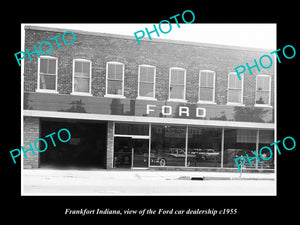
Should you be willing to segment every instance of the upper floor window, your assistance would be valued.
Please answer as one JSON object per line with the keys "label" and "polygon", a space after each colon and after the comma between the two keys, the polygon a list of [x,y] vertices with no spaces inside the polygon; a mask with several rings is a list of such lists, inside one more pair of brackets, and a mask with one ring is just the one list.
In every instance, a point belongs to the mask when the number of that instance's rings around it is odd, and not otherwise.
{"label": "upper floor window", "polygon": [[204,70],[200,70],[199,79],[199,102],[214,102],[215,100],[215,73],[214,71]]}
{"label": "upper floor window", "polygon": [[182,68],[172,67],[174,68],[170,68],[169,87],[169,100],[183,100],[185,101],[186,75],[186,70]]}
{"label": "upper floor window", "polygon": [[255,103],[259,105],[270,105],[271,93],[271,77],[268,75],[257,75],[256,78],[256,90]]}
{"label": "upper floor window", "polygon": [[145,98],[154,99],[155,97],[155,77],[156,69],[154,66],[144,65],[140,65],[139,68],[138,72],[139,74],[138,93],[138,97]]}
{"label": "upper floor window", "polygon": [[73,62],[73,93],[87,94],[91,94],[91,61],[83,59],[74,59]]}
{"label": "upper floor window", "polygon": [[244,77],[242,73],[241,75],[241,79],[240,81],[236,73],[229,73],[228,76],[228,92],[227,101],[228,103],[239,104],[243,104],[243,83]]}
{"label": "upper floor window", "polygon": [[124,96],[124,65],[123,63],[115,62],[107,62],[106,67],[106,95],[119,96]]}
{"label": "upper floor window", "polygon": [[38,60],[38,91],[55,92],[57,92],[57,59],[56,57],[46,56],[41,56]]}

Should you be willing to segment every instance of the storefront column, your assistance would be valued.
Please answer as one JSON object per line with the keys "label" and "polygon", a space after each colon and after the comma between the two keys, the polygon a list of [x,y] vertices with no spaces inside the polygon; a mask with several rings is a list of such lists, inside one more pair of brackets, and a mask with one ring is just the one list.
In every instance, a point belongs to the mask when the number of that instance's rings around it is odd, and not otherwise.
{"label": "storefront column", "polygon": [[[256,139],[256,153],[258,156],[259,152],[258,154],[259,142],[259,129],[257,129],[257,133],[255,134],[257,134]],[[256,160],[255,168],[258,169],[258,160]]]}
{"label": "storefront column", "polygon": [[224,126],[222,129],[221,144],[221,168],[223,168],[223,164],[224,158],[223,160],[224,156]]}
{"label": "storefront column", "polygon": [[107,146],[106,163],[106,169],[112,169],[113,167],[114,148],[114,122],[110,121],[108,121],[107,126]]}

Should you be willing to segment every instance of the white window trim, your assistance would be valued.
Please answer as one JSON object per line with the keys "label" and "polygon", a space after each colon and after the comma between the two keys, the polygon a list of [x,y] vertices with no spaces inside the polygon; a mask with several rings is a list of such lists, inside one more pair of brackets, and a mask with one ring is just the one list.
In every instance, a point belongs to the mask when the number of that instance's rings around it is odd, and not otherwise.
{"label": "white window trim", "polygon": [[[49,56],[40,56],[38,59],[38,71],[37,75],[38,73],[37,80],[37,87],[36,92],[51,93],[58,93],[57,89],[58,71],[58,59],[57,57]],[[40,89],[40,58],[42,58],[47,59],[45,58],[51,59],[55,59],[56,61],[56,66],[55,83],[55,90],[44,89]]]}
{"label": "white window trim", "polygon": [[[106,88],[104,97],[117,98],[125,98],[124,93],[124,83],[125,83],[124,79],[124,75],[125,67],[124,63],[122,63],[114,61],[111,61],[106,63]],[[115,94],[109,94],[107,93],[108,87],[108,64],[117,64],[122,65],[123,69],[122,70],[122,93],[121,95]]]}
{"label": "white window trim", "polygon": [[[271,102],[271,81],[272,77],[270,75],[260,74],[258,75],[256,75],[256,79],[255,94],[255,102],[254,107],[271,107],[272,109]],[[262,104],[256,103],[257,91],[257,83],[258,77],[269,77],[269,95],[268,104]]]}
{"label": "white window trim", "polygon": [[[137,99],[142,100],[158,100],[155,98],[156,82],[156,67],[151,65],[150,65],[143,64],[138,66],[138,94]],[[153,97],[140,96],[140,69],[141,66],[147,67],[151,67],[154,68],[154,76],[153,91]]]}
{"label": "white window trim", "polygon": [[229,102],[229,93],[228,95],[229,91],[229,77],[230,75],[234,75],[236,76],[238,75],[234,72],[230,72],[229,74],[228,72],[227,89],[227,104],[225,105],[241,106],[246,106],[243,104],[243,100],[244,84],[244,74],[240,74],[241,76],[242,83],[241,88],[241,103],[231,102]]}
{"label": "white window trim", "polygon": [[[168,94],[168,101],[177,102],[187,102],[186,97],[186,69],[178,67],[170,67],[169,70],[169,79]],[[182,99],[178,99],[170,98],[170,94],[171,78],[171,71],[172,69],[181,70],[185,71],[184,72],[184,96],[183,96],[184,98]]]}
{"label": "white window trim", "polygon": [[[216,72],[211,70],[200,70],[199,73],[199,84],[198,88],[199,86],[198,95],[198,102],[196,103],[211,104],[216,104],[215,99],[215,86]],[[201,82],[201,72],[213,72],[213,97],[212,101],[200,100],[200,90],[201,86],[200,88]]]}
{"label": "white window trim", "polygon": [[[78,59],[73,59],[73,63],[72,76],[72,91],[71,95],[77,95],[88,96],[92,96],[91,91],[92,72],[92,62],[91,60],[76,58]],[[90,69],[89,86],[89,90],[88,94],[87,92],[79,92],[74,90],[74,86],[75,84],[74,80],[75,72],[75,63],[76,61],[87,62],[91,63],[90,64]]]}

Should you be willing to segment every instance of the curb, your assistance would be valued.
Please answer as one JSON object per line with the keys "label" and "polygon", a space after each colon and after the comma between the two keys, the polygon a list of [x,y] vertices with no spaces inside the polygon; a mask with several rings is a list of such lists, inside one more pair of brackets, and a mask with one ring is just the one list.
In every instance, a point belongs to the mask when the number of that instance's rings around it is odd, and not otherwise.
{"label": "curb", "polygon": [[253,177],[255,178],[239,177],[205,177],[207,176],[194,177],[182,176],[184,177],[179,177],[174,179],[183,180],[275,180],[275,178],[257,178]]}

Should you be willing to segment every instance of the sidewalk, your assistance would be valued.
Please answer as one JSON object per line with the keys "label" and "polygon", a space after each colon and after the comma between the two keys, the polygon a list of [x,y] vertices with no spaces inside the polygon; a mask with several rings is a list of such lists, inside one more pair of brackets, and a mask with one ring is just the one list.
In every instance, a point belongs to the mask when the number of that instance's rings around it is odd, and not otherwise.
{"label": "sidewalk", "polygon": [[276,189],[275,174],[271,173],[244,173],[240,179],[240,173],[218,172],[180,171],[133,170],[72,170],[44,169],[24,169],[22,172],[22,180],[21,195],[122,195],[169,195],[173,196],[184,195],[270,195],[276,195]]}
{"label": "sidewalk", "polygon": [[23,176],[43,176],[45,175],[49,177],[79,177],[98,177],[114,179],[134,179],[155,179],[174,180],[178,179],[183,180],[275,180],[275,173],[242,173],[242,177],[239,172],[222,172],[182,171],[172,171],[150,170],[137,169],[127,170],[104,170],[99,169],[91,170],[69,169],[65,170],[47,169],[23,169]]}

